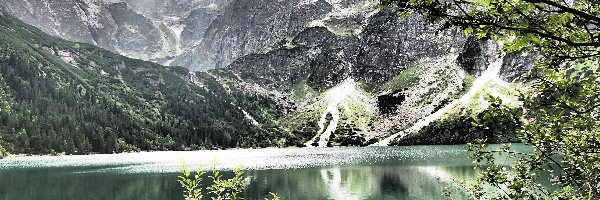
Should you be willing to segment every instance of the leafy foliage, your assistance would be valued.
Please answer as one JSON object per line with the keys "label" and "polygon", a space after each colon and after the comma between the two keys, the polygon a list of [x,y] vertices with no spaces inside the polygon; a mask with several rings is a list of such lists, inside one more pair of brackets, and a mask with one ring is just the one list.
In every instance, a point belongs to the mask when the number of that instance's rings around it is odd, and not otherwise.
{"label": "leafy foliage", "polygon": [[[521,117],[518,135],[523,142],[532,146],[534,151],[525,153],[512,151],[508,146],[498,151],[489,151],[483,140],[469,147],[470,156],[476,161],[478,168],[482,170],[478,184],[473,184],[468,187],[475,198],[524,199],[594,199],[600,198],[600,145],[599,121],[600,91],[599,57],[600,53],[600,7],[596,0],[568,1],[544,0],[454,0],[443,1],[435,0],[416,1],[412,0],[384,0],[381,5],[396,7],[409,13],[414,12],[427,14],[430,20],[443,23],[446,27],[459,26],[468,34],[475,34],[482,38],[493,39],[504,42],[504,50],[508,52],[521,51],[531,51],[540,52],[535,69],[530,75],[531,85],[521,91],[524,111]],[[509,169],[497,162],[494,155],[501,153],[519,159]],[[509,107],[501,106],[495,108],[495,113],[512,113]],[[484,118],[476,126],[483,129],[490,128]],[[554,186],[540,184],[546,177],[550,177]],[[484,189],[486,185],[497,188],[495,192],[489,193]]]}
{"label": "leafy foliage", "polygon": [[4,158],[4,157],[8,156],[8,152],[6,152],[6,151],[0,144],[0,159]]}
{"label": "leafy foliage", "polygon": [[[178,177],[178,181],[184,189],[184,194],[185,200],[200,200],[203,198],[202,187],[201,183],[205,172],[198,170],[194,176],[194,177],[191,176],[192,174],[188,164],[182,161],[180,165],[180,173],[183,174]],[[204,167],[202,166],[199,168],[201,169]]]}
{"label": "leafy foliage", "polygon": [[243,192],[245,185],[244,173],[241,169],[241,166],[236,166],[234,170],[234,177],[231,179],[223,180],[222,175],[216,168],[213,164],[212,171],[212,176],[209,177],[212,179],[213,184],[208,187],[213,195],[214,195],[213,200],[219,200],[223,199],[227,200],[231,199],[232,200],[239,200],[243,199],[241,193]]}
{"label": "leafy foliage", "polygon": [[[211,165],[211,174],[209,177],[213,183],[207,187],[212,200],[243,200],[243,194],[246,184],[245,177],[240,165],[236,166],[233,172],[234,176],[229,179],[223,179],[223,174],[216,169],[216,164]],[[184,188],[184,196],[186,200],[199,200],[203,199],[203,189],[201,183],[206,172],[201,171],[203,167],[202,165],[193,177],[188,165],[183,160],[179,168],[182,175],[178,176],[180,185]],[[278,200],[279,196],[274,193],[270,193],[273,200]]]}

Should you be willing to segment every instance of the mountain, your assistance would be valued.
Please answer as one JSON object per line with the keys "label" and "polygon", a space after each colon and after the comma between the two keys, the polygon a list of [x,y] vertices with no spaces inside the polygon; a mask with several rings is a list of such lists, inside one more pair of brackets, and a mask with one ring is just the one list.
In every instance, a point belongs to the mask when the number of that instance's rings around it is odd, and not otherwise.
{"label": "mountain", "polygon": [[[244,109],[251,111],[258,104],[270,101],[259,96],[241,96],[227,91],[207,73],[190,74],[184,67],[166,67],[143,61],[131,59],[87,44],[70,42],[53,37],[10,16],[8,12],[0,11],[0,142],[11,153],[82,153],[95,152],[106,153],[136,150],[179,150],[224,147],[251,147],[276,145],[276,140],[284,139],[289,136],[275,135],[284,133],[266,126],[262,127],[252,125],[253,121],[247,119]],[[199,87],[194,82],[204,84]]]}
{"label": "mountain", "polygon": [[[513,55],[501,59],[498,44],[478,40],[475,36],[467,36],[453,29],[438,34],[439,25],[428,23],[423,16],[399,17],[391,11],[381,11],[370,14],[361,30],[348,34],[341,34],[330,27],[346,25],[329,23],[329,27],[308,27],[292,38],[285,39],[280,46],[267,52],[250,54],[235,60],[225,68],[236,74],[223,83],[242,91],[250,91],[267,96],[283,96],[287,105],[293,105],[291,112],[279,114],[284,118],[270,117],[269,121],[273,121],[284,130],[300,138],[303,145],[368,145],[406,129],[425,118],[442,111],[449,110],[445,115],[454,113],[459,107],[469,105],[467,101],[458,105],[454,103],[467,95],[477,97],[477,105],[483,107],[460,115],[477,115],[485,110],[485,99],[489,91],[501,90],[500,95],[510,96],[510,86],[491,87],[472,87],[479,75],[483,81],[490,77],[503,83],[511,81],[531,67],[530,57]],[[488,74],[488,66],[501,63],[495,72]],[[438,138],[448,138],[442,134]],[[462,138],[463,143],[470,138]]]}
{"label": "mountain", "polygon": [[154,0],[145,1],[127,0],[76,0],[54,1],[5,0],[0,2],[13,15],[29,24],[33,25],[52,35],[68,40],[92,44],[129,57],[151,61],[166,65],[176,65],[199,71],[225,67],[238,58],[253,53],[261,53],[277,47],[283,40],[292,38],[304,29],[317,26],[326,27],[340,34],[352,34],[360,31],[367,17],[375,11],[376,0],[294,0],[290,1],[268,0]]}
{"label": "mountain", "polygon": [[[155,0],[162,3],[160,9],[152,9],[152,4],[139,1],[125,2],[102,2],[98,5],[109,10],[100,17],[129,16],[112,19],[116,27],[125,27],[131,34],[105,35],[117,41],[134,36],[146,23],[149,35],[156,21],[181,18],[170,18],[168,13],[187,12],[185,19],[198,18],[209,19],[210,23],[192,23],[184,26],[205,30],[203,35],[189,36],[189,52],[153,61],[180,64],[187,67],[170,67],[125,57],[89,44],[70,42],[50,36],[10,16],[15,14],[23,18],[23,12],[12,7],[2,12],[0,60],[0,121],[0,144],[10,152],[23,153],[41,153],[64,152],[72,153],[101,152],[105,153],[135,150],[183,150],[209,148],[287,146],[365,146],[381,141],[391,141],[408,130],[424,130],[394,144],[434,143],[451,139],[465,127],[452,128],[452,133],[437,132],[437,127],[452,126],[465,121],[449,120],[485,112],[487,95],[510,99],[510,83],[531,67],[533,54],[517,54],[500,57],[498,44],[482,40],[453,29],[439,32],[440,25],[427,22],[424,16],[417,15],[400,17],[391,10],[376,10],[376,1],[330,0],[274,1],[235,0],[218,5],[210,1],[195,1]],[[142,40],[133,40],[141,45],[156,45]],[[46,25],[52,29],[68,22]],[[141,23],[130,29],[126,28],[134,21]],[[460,142],[471,139],[467,137],[454,140]],[[204,13],[197,6],[211,10]],[[184,27],[180,38],[187,33]]]}
{"label": "mountain", "polygon": [[223,13],[215,18],[206,31],[204,37],[200,42],[196,48],[176,58],[173,63],[174,65],[189,66],[194,70],[204,70],[224,67],[230,64],[234,60],[242,56],[253,53],[263,52],[277,43],[284,39],[293,37],[304,29],[309,22],[323,18],[329,13],[333,11],[334,7],[326,1],[321,0],[312,2],[308,1],[251,0],[235,0],[223,9]]}
{"label": "mountain", "polygon": [[159,62],[163,62],[171,57],[176,56],[189,49],[202,37],[204,31],[219,12],[220,8],[230,2],[226,0],[151,0],[147,1],[125,0],[68,0],[62,1],[42,0],[38,1],[22,0],[5,0],[0,2],[11,14],[26,22],[39,28],[49,34],[73,41],[92,44],[129,57]]}

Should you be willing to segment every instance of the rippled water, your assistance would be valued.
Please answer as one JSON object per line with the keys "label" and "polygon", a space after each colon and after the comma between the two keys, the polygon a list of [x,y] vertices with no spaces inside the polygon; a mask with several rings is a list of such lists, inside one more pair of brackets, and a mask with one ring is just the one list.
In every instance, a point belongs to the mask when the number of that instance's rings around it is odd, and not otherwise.
{"label": "rippled water", "polygon": [[468,179],[475,175],[462,145],[454,146],[375,147],[355,148],[305,148],[176,152],[157,152],[108,155],[66,156],[54,157],[50,156],[20,157],[0,161],[0,199],[158,199],[183,199],[176,178],[182,158],[193,167],[205,162],[211,163],[215,160],[219,170],[228,171],[238,164],[243,165],[249,183],[245,195],[246,199],[263,199],[271,192],[276,192],[286,199],[443,199],[442,190],[448,186],[458,198],[463,197],[459,189],[452,186],[453,179]]}

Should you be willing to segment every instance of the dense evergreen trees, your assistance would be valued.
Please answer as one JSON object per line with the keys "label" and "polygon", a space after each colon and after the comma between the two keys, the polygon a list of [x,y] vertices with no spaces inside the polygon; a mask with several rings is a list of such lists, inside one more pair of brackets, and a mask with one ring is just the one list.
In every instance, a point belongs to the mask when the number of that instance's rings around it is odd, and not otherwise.
{"label": "dense evergreen trees", "polygon": [[104,153],[144,150],[187,150],[207,148],[248,147],[262,147],[274,145],[271,138],[287,138],[280,131],[269,129],[269,115],[259,119],[262,125],[255,126],[248,122],[240,108],[251,112],[265,107],[261,104],[271,104],[265,97],[244,95],[242,91],[228,91],[217,79],[215,75],[204,73],[197,74],[203,87],[198,86],[190,81],[190,75],[186,69],[178,67],[166,67],[121,56],[90,45],[67,42],[50,36],[0,11],[0,99],[0,144],[12,153],[56,153],[79,154],[95,152]]}

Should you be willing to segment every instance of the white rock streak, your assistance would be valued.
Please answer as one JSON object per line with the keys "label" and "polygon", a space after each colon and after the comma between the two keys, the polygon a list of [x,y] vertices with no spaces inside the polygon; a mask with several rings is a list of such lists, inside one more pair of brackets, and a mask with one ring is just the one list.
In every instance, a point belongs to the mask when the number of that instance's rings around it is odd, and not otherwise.
{"label": "white rock streak", "polygon": [[[325,110],[322,115],[318,124],[319,128],[318,147],[326,147],[330,137],[337,129],[339,123],[340,113],[338,109],[338,105],[345,99],[349,97],[356,96],[360,95],[360,93],[356,88],[356,82],[350,78],[345,81],[340,85],[337,86],[330,90],[326,93],[325,102],[327,102],[327,106]],[[324,126],[327,122],[327,117],[330,113],[333,118],[327,127]],[[313,142],[318,138],[314,138],[308,142],[304,145],[311,147]]]}
{"label": "white rock streak", "polygon": [[242,109],[240,108],[242,107],[238,107],[238,109],[240,109],[244,114],[247,120],[248,119],[253,125],[257,126],[259,125],[259,121],[258,123],[253,116],[252,116],[246,111]]}
{"label": "white rock streak", "polygon": [[467,93],[459,99],[455,100],[451,103],[432,114],[422,119],[416,123],[411,127],[405,130],[390,136],[376,143],[369,146],[388,146],[394,139],[403,137],[416,131],[417,131],[433,122],[452,109],[460,105],[467,104],[486,84],[492,82],[504,86],[509,87],[509,84],[499,78],[499,73],[503,63],[502,59],[498,59],[496,62],[492,63],[484,73],[474,81],[473,85]]}

